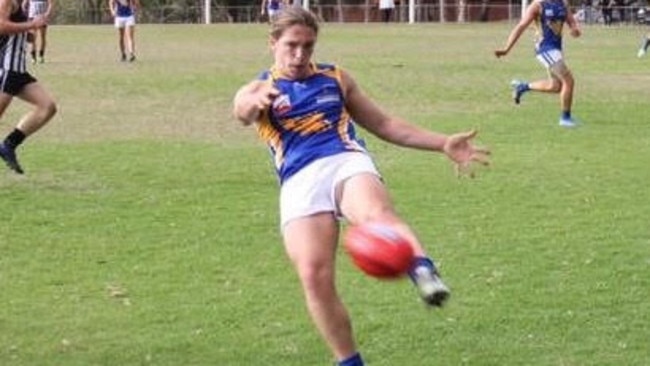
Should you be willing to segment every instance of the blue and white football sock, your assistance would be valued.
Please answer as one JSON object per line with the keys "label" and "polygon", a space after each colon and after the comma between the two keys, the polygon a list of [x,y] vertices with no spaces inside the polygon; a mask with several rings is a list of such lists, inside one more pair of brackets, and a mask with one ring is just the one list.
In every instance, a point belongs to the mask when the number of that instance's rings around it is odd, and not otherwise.
{"label": "blue and white football sock", "polygon": [[434,272],[437,272],[437,269],[432,259],[422,256],[416,256],[413,261],[412,265],[408,272],[409,276],[414,283],[416,282],[416,269],[420,267],[425,267],[429,269]]}

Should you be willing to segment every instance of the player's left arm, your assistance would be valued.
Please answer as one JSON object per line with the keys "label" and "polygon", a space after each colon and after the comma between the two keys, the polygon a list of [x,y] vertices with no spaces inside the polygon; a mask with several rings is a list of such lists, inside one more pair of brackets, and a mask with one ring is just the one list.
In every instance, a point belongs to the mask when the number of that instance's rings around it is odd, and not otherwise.
{"label": "player's left arm", "polygon": [[466,131],[449,135],[429,130],[410,123],[400,118],[392,116],[384,111],[362,91],[355,81],[347,72],[341,71],[341,80],[346,108],[356,123],[360,126],[382,139],[393,144],[405,147],[444,153],[448,158],[454,162],[459,175],[466,173],[472,176],[469,166],[474,162],[484,165],[488,165],[490,151],[485,148],[474,146],[471,141],[478,133],[474,130]]}
{"label": "player's left arm", "polygon": [[581,34],[581,30],[579,24],[572,11],[570,5],[567,0],[565,0],[565,4],[567,11],[567,15],[566,22],[570,30],[570,35],[574,37],[579,37]]}
{"label": "player's left arm", "polygon": [[429,131],[416,125],[411,124],[398,117],[391,116],[383,110],[363,92],[352,77],[346,71],[341,71],[341,80],[344,96],[346,108],[356,123],[373,134],[386,141],[400,146],[433,151],[442,151],[447,139],[447,135]]}

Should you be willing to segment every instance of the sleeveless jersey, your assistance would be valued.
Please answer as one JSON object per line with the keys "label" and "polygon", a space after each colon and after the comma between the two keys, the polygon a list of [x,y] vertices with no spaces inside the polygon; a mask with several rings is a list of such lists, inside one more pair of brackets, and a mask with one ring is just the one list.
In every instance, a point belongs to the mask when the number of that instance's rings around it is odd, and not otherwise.
{"label": "sleeveless jersey", "polygon": [[281,6],[281,1],[279,0],[269,0],[267,7],[270,10],[280,10]]}
{"label": "sleeveless jersey", "polygon": [[261,74],[260,79],[271,81],[280,92],[268,109],[263,112],[256,126],[260,138],[266,142],[274,159],[277,173],[281,183],[310,163],[317,159],[348,151],[365,151],[363,141],[357,138],[353,121],[344,105],[340,69],[334,65],[312,64],[314,74],[302,80],[283,79],[279,71],[272,69]]}
{"label": "sleeveless jersey", "polygon": [[538,40],[536,46],[536,52],[539,54],[553,49],[562,50],[562,34],[563,26],[567,18],[567,9],[563,0],[544,0],[540,2],[541,8],[541,12],[536,22]]}
{"label": "sleeveless jersey", "polygon": [[116,11],[116,15],[119,17],[128,17],[133,15],[134,14],[132,6],[131,0],[116,0],[116,4],[117,6]]}
{"label": "sleeveless jersey", "polygon": [[[27,31],[22,33],[10,34],[4,34],[0,35],[0,69],[22,73],[26,73],[26,57],[25,48],[27,35]],[[26,22],[28,19],[21,6],[17,6],[15,10],[10,15],[9,20],[12,22],[19,23]]]}

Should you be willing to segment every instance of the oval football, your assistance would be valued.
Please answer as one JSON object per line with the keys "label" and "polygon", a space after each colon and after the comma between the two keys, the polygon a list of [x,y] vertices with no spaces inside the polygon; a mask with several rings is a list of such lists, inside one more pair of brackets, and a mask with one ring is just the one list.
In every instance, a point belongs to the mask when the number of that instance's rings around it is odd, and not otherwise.
{"label": "oval football", "polygon": [[357,225],[349,227],[345,235],[344,240],[345,249],[356,266],[365,273],[370,276],[382,279],[387,279],[398,278],[404,275],[408,270],[412,262],[414,253],[410,243],[386,224],[370,223],[369,224]]}

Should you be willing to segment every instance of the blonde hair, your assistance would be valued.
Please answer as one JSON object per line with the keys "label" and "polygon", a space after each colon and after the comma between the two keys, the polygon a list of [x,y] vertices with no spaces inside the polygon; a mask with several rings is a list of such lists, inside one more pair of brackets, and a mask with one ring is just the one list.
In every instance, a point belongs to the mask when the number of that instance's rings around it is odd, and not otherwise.
{"label": "blonde hair", "polygon": [[274,39],[279,39],[286,30],[287,29],[295,25],[302,25],[312,29],[318,35],[319,25],[316,16],[311,12],[301,7],[296,6],[292,6],[284,9],[279,12],[271,23],[270,36]]}

